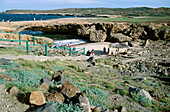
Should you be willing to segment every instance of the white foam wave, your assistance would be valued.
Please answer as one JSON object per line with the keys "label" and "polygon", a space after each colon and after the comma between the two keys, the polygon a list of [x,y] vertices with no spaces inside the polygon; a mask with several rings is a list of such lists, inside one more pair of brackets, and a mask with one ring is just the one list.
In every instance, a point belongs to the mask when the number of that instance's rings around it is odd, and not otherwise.
{"label": "white foam wave", "polygon": [[69,45],[67,44],[72,45],[76,45],[88,42],[86,40],[78,39],[68,39],[66,40],[54,40],[54,46],[58,46]]}

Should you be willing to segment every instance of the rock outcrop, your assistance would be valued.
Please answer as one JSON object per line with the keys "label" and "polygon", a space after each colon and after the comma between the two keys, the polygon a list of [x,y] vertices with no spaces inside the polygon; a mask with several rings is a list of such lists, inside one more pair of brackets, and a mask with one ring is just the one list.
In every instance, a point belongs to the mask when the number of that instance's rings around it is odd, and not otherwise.
{"label": "rock outcrop", "polygon": [[[98,42],[108,40],[110,40],[114,42],[114,40],[112,40],[113,34],[119,33],[120,37],[120,38],[124,38],[126,36],[130,37],[125,39],[126,41],[138,39],[141,39],[148,40],[146,39],[157,40],[161,39],[166,40],[170,40],[170,31],[169,29],[170,25],[166,23],[162,23],[158,24],[154,23],[134,24],[128,23],[122,23],[96,22],[86,22],[81,20],[71,19],[60,19],[58,20],[38,21],[34,21],[20,22],[4,23],[0,23],[0,31],[3,32],[18,32],[27,30],[38,31],[42,31],[45,33],[58,33],[71,34],[73,35],[82,37],[94,42]],[[8,38],[9,36],[0,36],[2,38]],[[13,37],[10,33],[10,39],[12,37]],[[30,40],[28,37],[26,39]]]}

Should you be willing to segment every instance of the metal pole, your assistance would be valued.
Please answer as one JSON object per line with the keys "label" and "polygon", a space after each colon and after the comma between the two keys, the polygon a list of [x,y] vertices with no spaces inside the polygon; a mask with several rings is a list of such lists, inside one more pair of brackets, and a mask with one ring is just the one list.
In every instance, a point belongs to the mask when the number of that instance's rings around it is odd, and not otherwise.
{"label": "metal pole", "polygon": [[35,37],[33,37],[33,46],[35,46]]}
{"label": "metal pole", "polygon": [[21,46],[21,39],[20,32],[18,33],[19,35],[19,43]]}
{"label": "metal pole", "polygon": [[30,41],[26,41],[26,44],[27,54],[29,54],[29,46],[28,42]]}
{"label": "metal pole", "polygon": [[47,56],[48,55],[47,44],[45,44],[45,56]]}
{"label": "metal pole", "polygon": [[85,47],[83,49],[84,51],[83,55],[85,55]]}
{"label": "metal pole", "polygon": [[71,56],[72,50],[71,52],[71,48],[69,48],[69,56]]}

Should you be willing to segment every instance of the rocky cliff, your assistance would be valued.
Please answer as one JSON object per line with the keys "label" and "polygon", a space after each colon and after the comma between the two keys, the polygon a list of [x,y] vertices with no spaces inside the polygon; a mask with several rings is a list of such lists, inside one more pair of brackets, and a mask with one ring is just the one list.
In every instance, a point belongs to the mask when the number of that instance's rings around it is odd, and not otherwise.
{"label": "rocky cliff", "polygon": [[149,39],[154,40],[160,40],[158,39],[165,40],[170,40],[170,25],[166,23],[156,24],[157,23],[141,24],[135,24],[125,23],[97,22],[89,22],[74,18],[70,19],[62,19],[43,21],[36,21],[18,22],[4,23],[0,23],[0,31],[13,32],[18,32],[26,30],[41,31],[45,33],[57,33],[70,34],[84,38],[88,39],[91,41],[96,42],[108,40],[113,42],[116,41],[121,41],[121,42],[125,41],[129,41],[137,39],[141,39],[145,40]]}

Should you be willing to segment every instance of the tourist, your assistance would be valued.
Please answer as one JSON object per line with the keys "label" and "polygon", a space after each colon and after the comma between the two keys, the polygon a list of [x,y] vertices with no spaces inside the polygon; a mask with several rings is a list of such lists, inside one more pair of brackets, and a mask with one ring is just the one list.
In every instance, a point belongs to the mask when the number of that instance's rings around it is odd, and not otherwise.
{"label": "tourist", "polygon": [[123,55],[127,54],[127,50],[126,48],[123,54],[125,54]]}
{"label": "tourist", "polygon": [[118,50],[116,50],[115,53],[115,58],[118,54]]}
{"label": "tourist", "polygon": [[7,22],[9,22],[9,19],[7,19]]}
{"label": "tourist", "polygon": [[109,55],[110,49],[109,47],[108,50],[107,54]]}
{"label": "tourist", "polygon": [[90,56],[91,54],[90,50],[88,50],[86,56]]}
{"label": "tourist", "polygon": [[94,56],[94,49],[92,49],[91,52],[92,56]]}
{"label": "tourist", "polygon": [[105,55],[106,51],[106,48],[105,47],[103,49]]}
{"label": "tourist", "polygon": [[68,47],[72,47],[69,45],[68,43]]}
{"label": "tourist", "polygon": [[2,18],[2,22],[4,22],[4,18]]}

